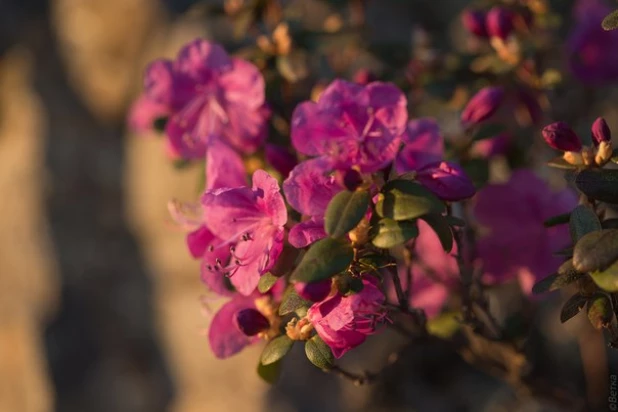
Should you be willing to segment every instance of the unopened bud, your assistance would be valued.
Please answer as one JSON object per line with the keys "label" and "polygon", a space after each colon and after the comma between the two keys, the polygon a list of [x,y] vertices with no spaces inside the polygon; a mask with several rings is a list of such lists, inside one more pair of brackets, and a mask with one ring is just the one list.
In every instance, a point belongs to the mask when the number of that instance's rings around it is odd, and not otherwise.
{"label": "unopened bud", "polygon": [[486,24],[487,32],[490,37],[497,37],[501,39],[505,39],[508,38],[512,31],[514,26],[514,13],[506,8],[495,6],[488,13],[486,19]]}
{"label": "unopened bud", "polygon": [[567,152],[579,152],[582,148],[581,140],[577,135],[570,127],[569,125],[564,122],[555,122],[545,127],[542,131],[542,135],[547,144],[551,147],[555,149]]}
{"label": "unopened bud", "polygon": [[235,323],[238,329],[247,336],[254,336],[269,328],[270,324],[268,320],[265,316],[255,309],[248,308],[239,311],[234,318]]}
{"label": "unopened bud", "polygon": [[363,84],[361,85],[366,85],[377,80],[377,77],[372,72],[367,69],[360,69],[354,74],[353,81],[356,83]]}
{"label": "unopened bud", "polygon": [[500,87],[485,87],[475,94],[470,100],[464,109],[461,115],[461,121],[463,125],[470,126],[475,125],[489,118],[498,110],[504,98],[504,90]]}
{"label": "unopened bud", "polygon": [[319,302],[323,300],[330,294],[332,287],[332,281],[330,278],[321,281],[309,283],[298,282],[294,284],[295,291],[304,299],[314,302]]}
{"label": "unopened bud", "polygon": [[601,116],[593,122],[591,129],[591,134],[592,140],[595,146],[599,146],[601,142],[611,142],[611,132],[605,120]]}
{"label": "unopened bud", "polygon": [[355,191],[363,182],[363,176],[357,170],[353,169],[349,169],[344,171],[337,171],[336,176],[335,176],[338,183],[343,186],[350,191]]}
{"label": "unopened bud", "polygon": [[482,37],[488,37],[488,35],[485,22],[486,22],[486,15],[483,11],[477,10],[465,10],[462,14],[462,23],[465,29],[469,32],[477,36]]}

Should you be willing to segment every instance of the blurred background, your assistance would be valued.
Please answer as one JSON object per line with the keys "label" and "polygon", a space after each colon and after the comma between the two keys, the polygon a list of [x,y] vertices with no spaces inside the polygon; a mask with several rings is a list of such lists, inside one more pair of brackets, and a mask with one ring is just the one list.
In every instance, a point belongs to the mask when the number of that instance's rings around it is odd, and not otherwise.
{"label": "blurred background", "polygon": [[[76,411],[154,412],[241,411],[372,411],[581,410],[584,396],[606,400],[609,372],[618,373],[615,354],[602,355],[607,349],[602,337],[579,318],[564,326],[558,322],[559,295],[542,308],[537,323],[535,356],[545,368],[544,376],[565,390],[551,396],[559,402],[517,396],[501,381],[468,366],[459,355],[446,348],[419,345],[399,352],[399,360],[377,385],[360,387],[318,371],[298,352],[287,358],[281,381],[272,387],[262,382],[254,372],[261,347],[253,347],[226,361],[215,360],[203,335],[209,316],[200,299],[204,291],[199,279],[199,263],[188,258],[183,235],[169,220],[166,204],[170,198],[192,200],[200,183],[200,168],[176,170],[166,156],[159,138],[131,134],[126,127],[127,110],[141,89],[141,76],[148,61],[161,56],[173,57],[182,44],[200,35],[237,50],[242,46],[237,35],[247,28],[226,13],[244,0],[0,0],[0,191],[3,197],[0,212],[0,412]],[[461,0],[280,1],[306,30],[332,31],[347,21],[361,18],[368,29],[358,39],[353,31],[336,38],[317,38],[319,53],[290,60],[282,70],[289,76],[303,78],[303,60],[319,66],[326,56],[339,73],[353,74],[360,67],[380,69],[382,62],[354,47],[359,40],[395,57],[408,56],[412,48],[427,41],[428,32],[438,45],[461,32],[458,14],[469,2]],[[405,343],[398,335],[389,331],[344,359],[352,369],[362,359],[364,369],[376,369],[388,360],[393,348]],[[568,19],[572,1],[554,1],[555,10]],[[613,125],[609,91],[598,104],[610,111],[608,118]],[[576,338],[584,327],[587,344],[580,347]],[[573,90],[563,90],[565,100],[579,97]],[[299,96],[307,97],[307,88],[299,88]],[[575,109],[564,103],[563,114]],[[581,359],[590,363],[585,374]]]}

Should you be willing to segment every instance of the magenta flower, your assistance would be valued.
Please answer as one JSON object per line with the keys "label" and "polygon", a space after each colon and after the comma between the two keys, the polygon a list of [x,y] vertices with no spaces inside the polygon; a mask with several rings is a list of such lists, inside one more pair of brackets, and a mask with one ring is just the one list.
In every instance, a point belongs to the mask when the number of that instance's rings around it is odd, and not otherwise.
{"label": "magenta flower", "polygon": [[236,290],[244,295],[249,295],[254,291],[261,276],[273,267],[283,248],[284,226],[287,221],[287,211],[277,181],[262,169],[253,174],[253,187],[224,188],[206,191],[201,200],[204,211],[204,226],[221,241],[210,242],[205,252],[213,256],[223,250],[230,252],[229,261],[215,260],[215,265],[207,265],[206,269],[213,273],[221,273],[229,278]]}
{"label": "magenta flower", "polygon": [[385,296],[378,287],[378,281],[371,277],[365,277],[363,281],[363,289],[359,292],[348,296],[344,296],[338,293],[327,299],[311,306],[307,313],[308,320],[312,323],[318,334],[331,349],[335,357],[339,358],[348,351],[364,342],[367,336],[375,333],[377,325],[386,317],[386,310],[384,306]]}
{"label": "magenta flower", "polygon": [[309,217],[309,219],[299,223],[290,230],[288,240],[293,247],[302,248],[327,236],[324,227],[324,215],[329,202],[338,193],[344,189],[330,170],[330,165],[325,159],[315,158],[298,164],[283,183],[283,188],[288,204],[302,214]]}
{"label": "magenta flower", "polygon": [[525,293],[529,293],[535,281],[553,273],[561,263],[560,259],[551,254],[565,247],[569,240],[568,226],[563,225],[545,229],[543,222],[550,217],[569,212],[577,205],[577,199],[574,193],[568,189],[553,193],[544,181],[528,170],[517,170],[512,175],[509,181],[503,184],[492,184],[485,187],[478,193],[474,207],[474,215],[484,229],[483,235],[478,239],[477,248],[478,256],[483,263],[485,279],[492,283],[499,283],[513,279],[518,279]]}
{"label": "magenta flower", "polygon": [[551,124],[543,128],[542,135],[546,143],[551,147],[557,150],[566,151],[572,151],[579,152],[582,148],[582,144],[579,137],[567,123],[559,121]]}
{"label": "magenta flower", "polygon": [[490,37],[497,37],[504,40],[513,32],[515,14],[511,11],[505,8],[497,6],[493,6],[487,14],[486,21],[486,25],[487,31]]}
{"label": "magenta flower", "polygon": [[319,156],[328,160],[332,168],[345,170],[355,166],[363,172],[373,172],[385,167],[394,159],[400,143],[399,136],[403,133],[407,119],[406,99],[402,92],[392,84],[377,82],[370,83],[365,86],[341,80],[335,80],[324,90],[317,103],[307,101],[298,105],[293,113],[291,134],[292,142],[297,151],[308,156]]}
{"label": "magenta flower", "polygon": [[488,119],[498,110],[504,99],[504,90],[500,87],[485,87],[477,92],[468,102],[461,115],[461,122],[466,127],[474,126]]}
{"label": "magenta flower", "polygon": [[478,141],[473,144],[470,150],[472,155],[482,158],[488,158],[505,154],[508,150],[513,139],[511,135],[507,133],[502,133],[494,137]]}
{"label": "magenta flower", "polygon": [[265,146],[265,157],[269,164],[285,179],[298,162],[296,156],[289,150],[285,147],[267,143]]}
{"label": "magenta flower", "polygon": [[144,93],[132,110],[131,123],[139,128],[158,117],[164,115],[168,117],[165,131],[173,146],[185,159],[204,157],[210,136],[216,135],[240,152],[251,153],[261,145],[265,138],[267,117],[269,113],[264,98],[264,80],[258,69],[249,62],[228,56],[222,47],[201,39],[197,39],[187,44],[173,61],[164,59],[155,61],[147,68],[144,83]]}
{"label": "magenta flower", "polygon": [[487,37],[488,35],[485,20],[486,22],[486,15],[483,11],[479,10],[466,10],[461,14],[462,23],[465,29],[469,32],[477,36],[482,37]]}
{"label": "magenta flower", "polygon": [[474,195],[475,189],[472,183],[463,170],[456,164],[442,161],[444,153],[444,142],[437,124],[434,119],[425,118],[410,121],[406,130],[402,137],[405,146],[397,156],[395,163],[396,172],[401,173],[415,171],[417,181],[426,187],[443,200],[454,201],[465,199]]}
{"label": "magenta flower", "polygon": [[294,287],[297,293],[303,298],[310,301],[314,302],[318,302],[324,300],[331,292],[333,283],[331,278],[329,278],[324,280],[316,282],[306,283],[302,282],[298,282],[294,283]]}
{"label": "magenta flower", "polygon": [[604,118],[600,117],[596,119],[591,128],[591,134],[592,140],[595,146],[599,145],[603,142],[611,142],[611,131]]}
{"label": "magenta flower", "polygon": [[618,30],[606,31],[602,29],[601,22],[612,10],[607,4],[598,0],[579,0],[573,10],[573,15],[575,22],[574,27],[569,36],[566,43],[566,53],[570,70],[577,79],[588,85],[599,85],[618,80],[618,54],[610,52],[618,48]]}

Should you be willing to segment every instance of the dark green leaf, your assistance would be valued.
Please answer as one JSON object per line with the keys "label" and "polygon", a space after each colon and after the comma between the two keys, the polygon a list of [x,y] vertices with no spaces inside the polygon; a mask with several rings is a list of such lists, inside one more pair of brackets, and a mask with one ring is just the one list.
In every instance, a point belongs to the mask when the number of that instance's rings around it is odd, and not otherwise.
{"label": "dark green leaf", "polygon": [[618,292],[618,260],[608,268],[603,271],[596,271],[589,273],[594,282],[602,289],[608,292]]}
{"label": "dark green leaf", "polygon": [[431,212],[438,213],[442,213],[445,209],[444,204],[431,192],[422,186],[414,182],[407,180],[392,180],[385,184],[376,206],[376,211],[379,216],[389,218],[395,220],[408,220],[413,219]]}
{"label": "dark green leaf", "polygon": [[469,159],[461,163],[462,167],[466,173],[470,178],[474,184],[476,188],[480,188],[486,184],[489,178],[489,164],[487,160],[483,159]]}
{"label": "dark green leaf", "polygon": [[316,366],[321,369],[328,369],[332,367],[334,361],[334,357],[330,348],[318,335],[315,335],[305,343],[305,352],[308,359]]}
{"label": "dark green leaf", "polygon": [[428,223],[432,228],[438,237],[440,241],[443,248],[447,253],[451,251],[453,247],[453,235],[451,229],[446,220],[442,215],[433,214],[429,214],[421,217],[421,219]]}
{"label": "dark green leaf", "polygon": [[302,282],[316,282],[330,277],[347,269],[354,257],[354,252],[350,242],[330,238],[326,238],[314,243],[303,257],[301,261],[292,274],[291,279]]}
{"label": "dark green leaf", "polygon": [[462,324],[461,319],[460,321],[461,314],[457,312],[445,312],[427,321],[427,331],[432,335],[440,337],[444,339],[449,339],[461,328]]}
{"label": "dark green leaf", "polygon": [[557,157],[547,162],[548,166],[560,169],[577,169],[578,167],[569,163],[562,157]]}
{"label": "dark green leaf", "polygon": [[473,140],[476,141],[494,137],[501,133],[505,131],[506,127],[502,124],[484,124],[479,127],[475,132],[473,136]]}
{"label": "dark green leaf", "polygon": [[570,213],[566,213],[560,215],[554,216],[544,221],[544,226],[548,228],[563,224],[569,223],[570,219]]}
{"label": "dark green leaf", "polygon": [[618,260],[618,229],[604,229],[602,230],[589,233],[582,237],[575,245],[574,250],[573,263],[576,269],[582,272],[603,271]]}
{"label": "dark green leaf", "polygon": [[160,132],[164,132],[168,119],[167,117],[159,117],[155,119],[153,123],[153,127],[156,131]]}
{"label": "dark green leaf", "polygon": [[277,277],[281,277],[289,273],[295,265],[298,257],[300,253],[300,250],[286,243],[282,252],[278,258],[275,264],[270,271],[273,276]]}
{"label": "dark green leaf", "polygon": [[386,218],[383,218],[373,227],[371,232],[373,237],[372,242],[376,247],[387,249],[406,242],[414,237],[418,236],[418,229],[415,221],[402,221],[398,222],[394,220]]}
{"label": "dark green leaf", "polygon": [[539,294],[547,292],[553,291],[568,285],[576,281],[584,275],[576,271],[567,271],[564,265],[560,267],[564,274],[555,273],[547,277],[536,283],[533,287],[532,292],[535,294]]}
{"label": "dark green leaf", "polygon": [[263,365],[262,362],[258,363],[257,372],[260,377],[267,383],[272,384],[276,383],[281,373],[282,362],[278,361],[267,365]]}
{"label": "dark green leaf", "polygon": [[618,28],[618,10],[615,10],[604,18],[602,22],[602,28],[607,31],[612,30]]}
{"label": "dark green leaf", "polygon": [[357,277],[353,277],[347,274],[346,274],[335,277],[335,284],[339,292],[343,295],[347,295],[353,293],[357,293],[361,291],[364,287],[363,283],[361,279]]}
{"label": "dark green leaf", "polygon": [[328,205],[325,215],[325,229],[328,234],[333,237],[338,238],[343,236],[356,227],[366,214],[370,199],[370,195],[368,191],[357,191],[353,192],[346,190],[335,195]]}
{"label": "dark green leaf", "polygon": [[592,208],[586,205],[578,205],[571,213],[569,224],[571,237],[575,243],[576,242],[585,235],[591,232],[597,231],[602,229],[601,224],[596,214]]}
{"label": "dark green leaf", "polygon": [[260,360],[262,365],[269,365],[274,363],[278,361],[284,357],[289,351],[293,345],[294,341],[290,339],[287,335],[282,335],[275,338],[268,342],[263,351]]}
{"label": "dark green leaf", "polygon": [[561,322],[563,323],[570,319],[579,313],[583,309],[587,302],[587,298],[579,294],[576,294],[569,299],[564,305],[561,311],[560,318]]}
{"label": "dark green leaf", "polygon": [[266,273],[260,277],[258,284],[258,291],[261,293],[267,293],[274,285],[279,278],[275,276],[270,273]]}
{"label": "dark green leaf", "polygon": [[278,311],[279,315],[283,316],[298,310],[299,308],[311,306],[311,302],[308,301],[299,296],[291,284],[285,291],[282,297],[281,303]]}
{"label": "dark green leaf", "polygon": [[587,310],[588,317],[593,327],[598,330],[608,327],[614,316],[611,303],[608,297],[605,294],[597,293],[588,301]]}
{"label": "dark green leaf", "polygon": [[466,226],[466,222],[464,220],[454,216],[450,215],[446,215],[445,218],[446,219],[448,224],[453,227],[464,227]]}
{"label": "dark green leaf", "polygon": [[575,184],[579,190],[590,198],[600,201],[613,204],[618,204],[618,170],[614,169],[585,169],[578,172],[575,178]]}
{"label": "dark green leaf", "polygon": [[618,229],[618,218],[613,218],[611,219],[607,219],[602,222],[602,225],[603,229]]}

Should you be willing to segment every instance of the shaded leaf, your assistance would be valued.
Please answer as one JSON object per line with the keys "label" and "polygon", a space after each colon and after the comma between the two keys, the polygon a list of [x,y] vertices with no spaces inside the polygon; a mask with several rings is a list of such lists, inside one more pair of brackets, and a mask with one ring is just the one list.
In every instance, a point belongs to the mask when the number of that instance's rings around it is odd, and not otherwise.
{"label": "shaded leaf", "polygon": [[601,230],[602,228],[601,224],[594,210],[589,205],[578,205],[572,212],[570,216],[569,225],[571,237],[575,243],[576,242],[585,235],[592,232]]}
{"label": "shaded leaf", "polygon": [[397,245],[402,244],[415,237],[419,234],[416,221],[402,221],[398,222],[394,220],[386,218],[382,218],[372,229],[372,243],[377,247],[385,249],[393,247]]}
{"label": "shaded leaf", "polygon": [[576,269],[582,272],[603,271],[618,260],[618,229],[604,229],[602,230],[589,233],[582,237],[576,244],[574,248],[573,263]]}
{"label": "shaded leaf", "polygon": [[331,236],[337,238],[343,236],[356,227],[365,215],[369,206],[370,196],[369,191],[357,191],[353,192],[346,190],[335,195],[328,205],[325,214],[325,230]]}
{"label": "shaded leaf", "polygon": [[575,177],[575,184],[579,190],[590,198],[600,201],[613,204],[618,204],[618,170],[614,169],[585,169],[580,171],[579,171]]}
{"label": "shaded leaf", "polygon": [[263,351],[260,360],[262,365],[266,366],[274,363],[278,361],[284,357],[289,351],[293,345],[294,341],[286,335],[282,335],[275,338],[268,342]]}
{"label": "shaded leaf", "polygon": [[569,223],[570,219],[570,213],[564,213],[566,214],[557,215],[550,218],[544,221],[544,226],[548,228],[563,224]]}
{"label": "shaded leaf", "polygon": [[462,324],[460,318],[461,314],[457,312],[448,312],[439,315],[427,321],[427,329],[430,334],[446,339],[450,338],[461,328]]}
{"label": "shaded leaf", "polygon": [[292,274],[291,279],[302,282],[316,282],[328,278],[345,270],[350,264],[354,257],[354,252],[352,246],[348,241],[327,238],[314,243],[307,252]]}
{"label": "shaded leaf", "polygon": [[421,219],[428,223],[434,231],[438,237],[443,248],[447,253],[451,251],[453,247],[453,234],[449,225],[446,219],[441,215],[434,214],[430,214],[421,217]]}
{"label": "shaded leaf", "polygon": [[297,293],[291,284],[285,291],[282,297],[281,303],[278,310],[279,315],[283,316],[298,310],[299,308],[311,306],[312,303],[304,299]]}
{"label": "shaded leaf", "polygon": [[596,293],[588,302],[587,309],[587,315],[593,327],[598,330],[608,327],[614,316],[611,303],[608,297],[604,294],[600,293]]}
{"label": "shaded leaf", "polygon": [[549,276],[543,279],[538,282],[533,286],[532,291],[535,294],[539,294],[556,290],[563,287],[568,285],[578,280],[584,275],[576,271],[563,274],[556,273]]}
{"label": "shaded leaf", "polygon": [[259,280],[257,288],[260,293],[266,293],[272,288],[279,278],[273,275],[269,272],[261,276]]}
{"label": "shaded leaf", "polygon": [[453,227],[464,227],[466,226],[466,222],[464,220],[454,216],[450,215],[447,215],[444,217],[449,225]]}
{"label": "shaded leaf", "polygon": [[384,185],[378,201],[376,205],[376,211],[379,216],[389,218],[395,220],[408,220],[413,219],[431,212],[438,213],[443,213],[445,209],[445,205],[431,192],[419,184],[408,180],[398,180],[390,181]]}
{"label": "shaded leaf", "polygon": [[281,361],[277,361],[267,365],[263,365],[262,362],[258,363],[257,372],[260,377],[267,383],[272,384],[276,383],[281,373],[282,363]]}
{"label": "shaded leaf", "polygon": [[464,170],[473,183],[476,188],[480,188],[486,184],[489,178],[489,164],[487,160],[483,159],[467,159],[469,160],[462,161],[461,165]]}
{"label": "shaded leaf", "polygon": [[561,322],[563,323],[567,321],[579,313],[583,309],[587,302],[587,298],[579,294],[575,294],[565,303],[561,311],[560,318]]}
{"label": "shaded leaf", "polygon": [[602,289],[608,292],[618,292],[618,261],[603,271],[596,271],[589,273],[594,282]]}
{"label": "shaded leaf", "polygon": [[618,28],[618,10],[615,10],[604,18],[601,25],[604,30],[609,31]]}
{"label": "shaded leaf", "polygon": [[305,352],[308,359],[316,366],[321,369],[328,369],[332,367],[334,361],[334,357],[332,352],[330,348],[319,336],[320,335],[315,335],[305,343]]}

